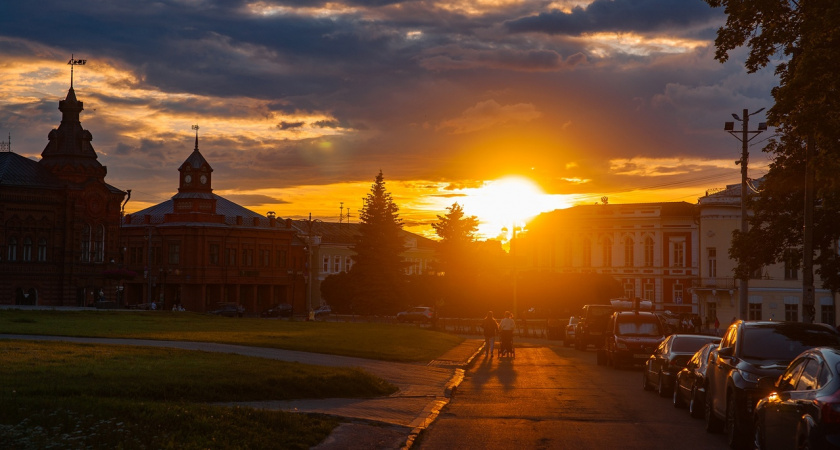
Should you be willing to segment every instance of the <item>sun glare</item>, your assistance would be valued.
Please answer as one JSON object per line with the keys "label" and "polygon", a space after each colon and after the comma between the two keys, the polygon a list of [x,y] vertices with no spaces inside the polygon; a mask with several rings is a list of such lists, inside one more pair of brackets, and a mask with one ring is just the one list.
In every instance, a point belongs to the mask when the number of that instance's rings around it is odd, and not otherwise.
{"label": "sun glare", "polygon": [[[570,203],[567,196],[546,194],[535,182],[523,177],[512,176],[486,182],[482,187],[464,190],[465,197],[458,200],[468,215],[476,215],[480,222],[478,233],[487,238],[501,237],[507,239],[514,226],[518,228],[524,226],[525,222],[543,212],[569,207]],[[503,230],[508,230],[505,236]]]}

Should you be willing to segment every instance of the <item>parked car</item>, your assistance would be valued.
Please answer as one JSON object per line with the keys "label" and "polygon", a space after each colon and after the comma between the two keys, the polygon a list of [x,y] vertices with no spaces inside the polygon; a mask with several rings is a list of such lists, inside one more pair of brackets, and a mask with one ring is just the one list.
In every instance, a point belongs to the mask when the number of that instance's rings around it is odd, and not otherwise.
{"label": "parked car", "polygon": [[694,354],[707,343],[719,343],[721,338],[714,336],[710,336],[690,334],[672,334],[662,342],[644,363],[643,378],[643,389],[650,390],[655,386],[658,393],[662,398],[674,393],[674,385],[677,374],[683,369]]}
{"label": "parked car", "polygon": [[326,316],[331,314],[332,313],[331,308],[329,305],[323,305],[313,311],[316,318]]}
{"label": "parked car", "polygon": [[218,315],[228,317],[243,317],[244,313],[244,307],[236,303],[218,303],[216,309],[209,311],[208,314],[213,315]]}
{"label": "parked car", "polygon": [[724,429],[730,448],[743,448],[749,444],[753,436],[753,412],[758,401],[769,393],[766,389],[759,387],[758,382],[761,377],[777,377],[783,373],[790,362],[804,351],[814,347],[840,345],[840,335],[834,328],[827,325],[796,322],[754,321],[735,321],[727,330],[718,348],[711,351],[707,374],[706,403],[705,408],[706,430],[710,432]]}
{"label": "parked car", "polygon": [[605,344],[598,354],[598,362],[618,369],[625,365],[632,365],[643,364],[660,344],[665,337],[664,329],[657,316],[652,311],[618,311],[612,314],[608,320],[604,337]]}
{"label": "parked car", "polygon": [[588,345],[594,345],[598,348],[602,347],[604,343],[604,331],[606,327],[607,321],[616,308],[611,305],[585,305],[582,309],[575,330],[575,348],[579,350],[585,350]]}
{"label": "parked car", "polygon": [[293,313],[293,308],[291,304],[281,303],[270,308],[260,313],[260,317],[292,317]]}
{"label": "parked car", "polygon": [[564,339],[564,344],[566,347],[570,347],[574,345],[575,341],[575,331],[577,324],[579,320],[577,316],[571,316],[568,321],[567,325],[565,326]]}
{"label": "parked car", "polygon": [[431,323],[434,315],[432,308],[428,307],[415,307],[405,311],[399,312],[396,317],[398,322],[414,322]]}
{"label": "parked car", "polygon": [[755,419],[754,444],[757,449],[795,449],[840,448],[840,373],[837,368],[840,363],[840,349],[831,347],[819,347],[807,351],[797,357],[787,368],[775,384],[766,377],[758,383],[763,386],[767,382],[771,383],[772,394],[761,399],[756,406],[754,415]]}
{"label": "parked car", "polygon": [[675,407],[681,407],[687,405],[691,417],[696,418],[703,418],[705,403],[706,374],[710,352],[719,345],[720,338],[717,338],[717,342],[706,344],[691,357],[684,368],[677,374],[673,391],[673,403]]}

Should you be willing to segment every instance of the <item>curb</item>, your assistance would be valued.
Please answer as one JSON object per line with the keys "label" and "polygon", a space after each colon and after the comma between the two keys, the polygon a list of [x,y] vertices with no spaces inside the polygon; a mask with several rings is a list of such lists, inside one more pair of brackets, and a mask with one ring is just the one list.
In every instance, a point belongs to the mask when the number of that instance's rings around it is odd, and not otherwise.
{"label": "curb", "polygon": [[407,437],[405,445],[400,450],[407,450],[411,448],[415,441],[424,430],[433,423],[441,411],[449,402],[452,395],[463,381],[465,376],[465,369],[472,366],[477,356],[482,352],[484,345],[482,344],[479,348],[462,363],[459,368],[456,368],[452,377],[451,377],[444,390],[444,399],[433,402],[431,406],[427,407],[412,424],[412,429]]}

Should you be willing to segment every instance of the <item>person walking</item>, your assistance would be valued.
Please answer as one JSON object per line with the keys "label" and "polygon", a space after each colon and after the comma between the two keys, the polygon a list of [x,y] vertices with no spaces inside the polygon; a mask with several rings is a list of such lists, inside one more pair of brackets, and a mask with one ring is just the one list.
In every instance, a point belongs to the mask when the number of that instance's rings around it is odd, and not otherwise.
{"label": "person walking", "polygon": [[499,331],[501,344],[500,351],[505,354],[509,354],[513,351],[512,342],[514,331],[516,327],[512,312],[506,311],[504,315],[505,317],[499,322]]}
{"label": "person walking", "polygon": [[494,318],[492,310],[488,312],[482,323],[482,326],[485,340],[485,344],[484,348],[485,352],[485,357],[489,354],[491,359],[493,356],[495,337],[500,327]]}

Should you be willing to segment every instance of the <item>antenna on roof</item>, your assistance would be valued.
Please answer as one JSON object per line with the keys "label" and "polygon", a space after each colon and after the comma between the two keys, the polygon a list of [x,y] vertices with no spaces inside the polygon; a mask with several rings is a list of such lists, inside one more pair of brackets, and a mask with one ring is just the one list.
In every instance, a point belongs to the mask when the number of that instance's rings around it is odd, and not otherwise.
{"label": "antenna on roof", "polygon": [[69,87],[73,88],[73,80],[74,66],[77,65],[85,65],[87,60],[83,59],[78,59],[80,60],[74,59],[73,53],[72,55],[71,53],[71,58],[68,62],[68,65],[71,65],[71,86]]}
{"label": "antenna on roof", "polygon": [[0,152],[11,152],[11,135],[9,131],[9,134],[8,141],[0,141]]}
{"label": "antenna on roof", "polygon": [[347,218],[347,223],[350,223],[350,219],[351,217],[349,208],[347,208],[347,212],[345,215],[343,204],[345,202],[340,202],[341,207],[340,208],[341,212],[340,213],[340,217],[339,223],[343,223],[345,218],[346,220]]}

